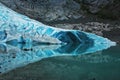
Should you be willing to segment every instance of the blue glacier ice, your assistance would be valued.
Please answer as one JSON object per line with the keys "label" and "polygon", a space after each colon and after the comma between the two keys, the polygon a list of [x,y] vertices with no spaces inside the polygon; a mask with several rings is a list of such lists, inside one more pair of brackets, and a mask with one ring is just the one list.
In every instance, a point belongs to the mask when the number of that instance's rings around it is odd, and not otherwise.
{"label": "blue glacier ice", "polygon": [[39,42],[56,43],[60,43],[81,44],[87,43],[88,45],[88,43],[99,44],[108,44],[110,46],[116,44],[111,41],[105,38],[92,34],[80,31],[74,30],[69,30],[54,28],[50,26],[45,25],[39,22],[29,18],[26,16],[20,14],[6,7],[2,4],[0,2],[0,42],[7,42],[12,40],[12,41],[14,40],[18,42],[23,42],[28,43],[35,42]]}
{"label": "blue glacier ice", "polygon": [[31,19],[26,16],[20,14],[6,7],[2,4],[0,2],[0,72],[3,73],[16,68],[19,67],[27,65],[27,64],[35,62],[41,60],[41,59],[56,56],[66,56],[82,54],[91,53],[105,49],[110,48],[108,47],[116,45],[116,43],[109,40],[109,39],[98,36],[94,34],[81,31],[77,30],[68,30],[56,28],[49,26],[43,24],[35,20]]}

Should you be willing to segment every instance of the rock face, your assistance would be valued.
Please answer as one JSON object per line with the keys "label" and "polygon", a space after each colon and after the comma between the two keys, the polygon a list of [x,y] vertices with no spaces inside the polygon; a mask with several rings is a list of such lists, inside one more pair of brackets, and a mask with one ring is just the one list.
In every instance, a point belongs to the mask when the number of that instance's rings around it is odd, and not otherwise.
{"label": "rock face", "polygon": [[40,21],[47,21],[60,20],[75,19],[80,18],[81,16],[79,9],[80,9],[80,5],[74,1],[72,0],[0,0],[1,2],[5,4],[12,9],[28,16],[32,18],[36,19]]}
{"label": "rock face", "polygon": [[105,7],[106,5],[111,4],[113,0],[75,0],[78,1],[81,5],[82,3],[83,8],[84,6],[86,10],[87,8],[91,13],[95,13],[99,11],[100,9]]}
{"label": "rock face", "polygon": [[42,21],[48,21],[46,22],[53,21],[73,19],[77,19],[83,17],[87,10],[88,13],[96,14],[100,17],[103,18],[116,19],[120,19],[120,1],[118,0],[0,0],[0,2],[1,2],[5,4],[12,9],[16,11],[26,15],[37,20]]}
{"label": "rock face", "polygon": [[120,0],[74,0],[80,3],[82,7],[82,9],[87,11],[93,14],[97,14],[99,16],[103,18],[116,19],[120,19]]}

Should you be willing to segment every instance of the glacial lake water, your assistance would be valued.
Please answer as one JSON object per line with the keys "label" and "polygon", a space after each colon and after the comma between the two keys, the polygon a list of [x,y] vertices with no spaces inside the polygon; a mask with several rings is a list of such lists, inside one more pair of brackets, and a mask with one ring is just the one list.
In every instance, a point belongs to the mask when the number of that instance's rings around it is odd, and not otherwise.
{"label": "glacial lake water", "polygon": [[[34,47],[33,49],[25,49],[21,46],[19,45],[20,50],[16,48],[16,44],[15,47],[7,46],[9,51],[9,53],[4,53],[6,49],[5,46],[1,45],[0,44],[1,49],[0,50],[2,52],[0,57],[2,58],[0,64],[0,72],[1,70],[0,76],[0,80],[120,80],[120,45],[110,47],[110,48],[90,53],[89,52],[85,54],[84,53],[87,49],[84,47],[80,47],[83,49],[78,49],[78,51],[74,52],[74,47],[72,48],[71,46],[69,49],[65,48],[67,50],[63,51],[65,50],[55,50],[53,49],[57,47],[55,46],[47,46],[35,47],[35,49],[41,49],[37,51],[34,51]],[[67,54],[68,55],[63,54],[63,52]],[[81,54],[78,53],[82,52],[81,53]],[[42,54],[37,54],[40,53]],[[56,56],[51,56],[54,55]]]}

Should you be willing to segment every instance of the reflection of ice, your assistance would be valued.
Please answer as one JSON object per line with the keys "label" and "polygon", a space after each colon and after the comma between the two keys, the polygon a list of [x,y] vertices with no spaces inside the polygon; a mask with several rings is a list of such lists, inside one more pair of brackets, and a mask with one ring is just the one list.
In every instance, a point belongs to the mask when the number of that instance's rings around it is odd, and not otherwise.
{"label": "reflection of ice", "polygon": [[[91,43],[84,45],[86,44],[74,45],[71,44],[67,45],[58,45],[52,44],[54,45],[43,44],[45,45],[41,44],[24,44],[18,43],[20,44],[16,43],[18,44],[12,43],[14,44],[10,43],[11,44],[7,43],[9,44],[0,44],[0,72],[2,72],[3,73],[16,68],[19,67],[27,65],[27,64],[35,62],[41,60],[41,59],[55,56],[68,56],[77,55],[89,53],[98,51],[97,47],[96,49],[94,45],[95,44],[91,44]],[[105,49],[101,47],[100,49],[99,47],[100,50]],[[92,52],[91,49],[94,49]]]}
{"label": "reflection of ice", "polygon": [[[0,65],[1,69],[0,67],[0,72],[5,72],[13,69],[17,67],[23,66],[28,64],[39,60],[43,58],[50,57],[52,55],[54,55],[53,50],[54,49],[58,48],[60,46],[58,45],[47,45],[49,46],[42,45],[33,47],[30,45],[25,45],[19,44],[15,46],[13,46],[9,45],[5,46],[1,44],[0,47],[1,48],[0,53]],[[49,53],[45,53],[45,51],[49,51]],[[51,50],[48,49],[51,48]],[[50,52],[51,54],[51,55],[49,54]]]}

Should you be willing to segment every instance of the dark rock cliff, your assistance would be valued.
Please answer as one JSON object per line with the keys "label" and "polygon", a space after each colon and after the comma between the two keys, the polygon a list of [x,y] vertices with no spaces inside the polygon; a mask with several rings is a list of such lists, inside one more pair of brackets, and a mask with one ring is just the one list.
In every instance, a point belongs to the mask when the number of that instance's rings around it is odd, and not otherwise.
{"label": "dark rock cliff", "polygon": [[102,18],[116,19],[120,19],[120,0],[74,0],[77,2],[80,4],[81,4],[83,10],[85,10],[90,13],[95,14],[101,17]]}

